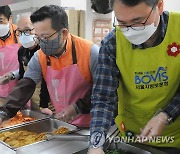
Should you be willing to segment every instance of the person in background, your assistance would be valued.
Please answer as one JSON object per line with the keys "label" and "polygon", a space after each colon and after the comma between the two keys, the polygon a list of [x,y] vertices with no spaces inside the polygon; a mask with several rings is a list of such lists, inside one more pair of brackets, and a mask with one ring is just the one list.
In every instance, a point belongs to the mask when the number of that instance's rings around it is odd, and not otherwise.
{"label": "person in background", "polygon": [[91,0],[91,7],[94,11],[98,13],[103,14],[111,13],[113,11],[112,6],[112,1],[108,0]]}
{"label": "person in background", "polygon": [[[118,102],[118,115],[115,120],[116,124],[120,131],[120,136],[129,137],[129,139],[137,138],[138,141],[153,147],[164,151],[168,153],[180,153],[180,99],[179,95],[180,77],[180,13],[163,11],[163,0],[114,0],[113,8],[115,15],[114,28],[103,40],[100,47],[97,70],[94,79],[92,94],[92,108],[91,112],[92,116],[90,131],[91,138],[90,143],[89,154],[102,154],[106,136],[110,127],[116,105]],[[169,141],[163,140],[167,137],[170,137]]]}
{"label": "person in background", "polygon": [[19,66],[18,65],[18,58],[17,54],[19,47],[18,41],[18,37],[15,35],[16,25],[10,23],[11,13],[10,7],[6,5],[7,6],[1,6],[0,9],[0,82],[1,84],[1,79],[3,79],[1,76],[9,72],[11,72],[10,82],[8,84],[4,85],[0,85],[0,97],[2,98],[6,98],[12,89],[16,84],[16,82],[14,79],[17,77],[13,74],[15,74],[15,72],[12,72],[17,70]]}
{"label": "person in background", "polygon": [[31,21],[33,24],[35,32],[34,40],[38,42],[41,49],[35,53],[28,64],[28,68],[24,75],[23,79],[20,80],[17,85],[10,94],[6,100],[6,104],[0,108],[0,119],[5,120],[12,117],[16,114],[19,109],[23,107],[34,92],[35,87],[37,83],[41,80],[43,75],[46,82],[51,99],[55,108],[56,114],[56,118],[61,120],[67,122],[80,126],[89,126],[90,118],[91,120],[90,111],[91,106],[90,99],[93,79],[93,75],[96,69],[97,61],[99,51],[99,47],[91,42],[71,34],[68,31],[68,17],[64,9],[58,6],[54,5],[47,5],[42,7],[31,15]]}
{"label": "person in background", "polygon": [[[40,49],[39,45],[34,41],[34,29],[33,25],[30,20],[30,15],[28,14],[23,14],[19,16],[17,22],[17,28],[15,31],[16,36],[20,37],[19,38],[19,42],[20,42],[22,46],[20,47],[18,51],[19,71],[16,71],[17,74],[14,74],[18,80],[22,79],[25,71],[27,68],[28,63],[36,51]],[[42,113],[44,113],[52,115],[52,111],[48,109],[48,103],[50,99],[46,84],[46,83],[43,78],[41,82],[36,86],[36,90],[30,101],[30,108],[33,109],[37,109],[37,105],[39,102],[40,109]],[[7,84],[10,80],[11,82],[11,77],[12,73],[10,72],[1,77],[1,84]],[[39,97],[39,92],[40,94],[40,100]],[[3,79],[4,77],[4,81]],[[41,86],[41,90],[40,88]]]}

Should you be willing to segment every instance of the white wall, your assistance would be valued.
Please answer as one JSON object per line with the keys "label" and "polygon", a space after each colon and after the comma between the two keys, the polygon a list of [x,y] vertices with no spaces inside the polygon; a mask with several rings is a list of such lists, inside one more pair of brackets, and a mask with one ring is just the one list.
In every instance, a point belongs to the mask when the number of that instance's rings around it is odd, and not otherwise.
{"label": "white wall", "polygon": [[176,11],[180,12],[180,0],[164,0],[164,10],[172,11]]}
{"label": "white wall", "polygon": [[49,5],[52,4],[61,6],[61,0],[28,0],[26,1],[13,4],[10,5],[11,10],[14,11],[25,9],[31,8],[33,7],[37,8],[35,7],[41,7],[45,5]]}
{"label": "white wall", "polygon": [[45,5],[49,5],[54,4],[52,5],[57,5],[61,6],[61,0],[29,0],[32,1],[32,7],[41,7]]}
{"label": "white wall", "polygon": [[94,14],[91,9],[91,4],[90,0],[87,0],[86,7],[86,23],[85,21],[86,26],[85,24],[86,29],[85,34],[85,38],[92,41],[93,26],[92,23],[93,25],[93,20],[96,19],[100,19],[98,18],[105,19],[111,19],[112,17],[112,13],[106,14],[99,14],[94,12]]}
{"label": "white wall", "polygon": [[0,6],[8,5],[14,3],[22,2],[23,1],[27,1],[25,0],[0,0]]}
{"label": "white wall", "polygon": [[32,5],[32,1],[28,0],[30,1],[27,1],[16,3],[9,5],[12,11],[20,10],[25,9],[27,9],[31,7]]}
{"label": "white wall", "polygon": [[[72,7],[76,9],[77,10],[86,10],[86,0],[61,0],[61,6],[64,7]],[[89,1],[91,0],[87,0]]]}

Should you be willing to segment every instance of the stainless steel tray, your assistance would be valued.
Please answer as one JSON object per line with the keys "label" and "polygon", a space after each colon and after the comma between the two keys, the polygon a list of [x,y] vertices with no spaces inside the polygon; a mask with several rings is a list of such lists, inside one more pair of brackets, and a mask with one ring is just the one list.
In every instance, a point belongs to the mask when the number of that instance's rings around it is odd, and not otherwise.
{"label": "stainless steel tray", "polygon": [[[128,152],[126,153],[139,154],[151,154],[151,152],[147,151],[144,150],[128,144],[124,143],[117,143],[117,144],[115,143],[111,143],[111,144],[108,149],[112,150],[113,149],[118,149]],[[76,154],[84,154],[88,152],[88,149],[84,149],[80,151],[75,153]]]}
{"label": "stainless steel tray", "polygon": [[[111,143],[111,144],[108,149],[112,150],[113,149],[118,149],[128,152],[126,153],[139,154],[168,154],[164,152],[159,150],[147,145],[139,144],[128,144],[123,142],[119,143],[114,143],[115,142]],[[79,151],[74,153],[75,154],[84,154],[88,152],[88,150],[89,149],[85,148]]]}
{"label": "stainless steel tray", "polygon": [[[50,132],[54,131],[60,127],[60,126],[64,126],[68,128],[69,128],[70,131],[77,129],[77,127],[73,125],[66,123],[56,119],[48,118],[49,119],[44,119],[39,121],[35,121],[26,125],[21,125],[14,127],[8,128],[1,130],[0,129],[0,133],[3,132],[7,132],[7,131],[11,132],[24,131],[28,131],[38,133],[38,134],[44,132]],[[4,142],[0,140],[0,144],[1,143],[14,150],[16,150],[20,148],[22,148],[22,147],[16,148],[14,148]],[[41,141],[39,142],[44,142],[45,140]],[[38,143],[37,141],[36,143],[32,143],[34,144]],[[28,144],[31,145],[33,144]],[[27,146],[29,145],[25,145]],[[25,147],[24,145],[23,148],[24,147]]]}
{"label": "stainless steel tray", "polygon": [[23,109],[25,110],[21,110],[21,113],[24,115],[31,116],[29,117],[35,118],[37,119],[32,121],[26,122],[25,122],[18,124],[13,125],[2,128],[0,128],[0,130],[9,128],[18,126],[22,125],[26,125],[26,124],[30,123],[44,119],[50,118],[50,115],[48,115],[41,113],[40,112],[27,109]]}
{"label": "stainless steel tray", "polygon": [[124,142],[120,143],[113,143],[115,142],[111,143],[111,144],[109,148],[110,149],[119,149],[123,151],[125,151],[129,153],[136,154],[151,154],[151,152],[147,151],[144,150],[129,144],[123,143]]}
{"label": "stainless steel tray", "polygon": [[44,119],[48,117],[50,117],[50,115],[44,114],[37,111],[32,111],[34,110],[25,109],[27,110],[21,110],[22,114],[24,115],[28,115],[28,116],[36,118],[37,120]]}

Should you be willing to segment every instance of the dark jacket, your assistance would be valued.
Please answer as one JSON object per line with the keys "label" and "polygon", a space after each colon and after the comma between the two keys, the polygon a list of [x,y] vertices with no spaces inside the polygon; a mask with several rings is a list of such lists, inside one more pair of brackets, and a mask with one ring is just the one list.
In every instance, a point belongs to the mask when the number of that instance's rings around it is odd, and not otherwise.
{"label": "dark jacket", "polygon": [[[19,69],[19,75],[20,75],[19,79],[22,79],[25,72],[24,67],[25,65],[26,67],[31,58],[34,54],[36,51],[40,49],[39,45],[38,45],[33,49],[31,50],[27,48],[25,48],[22,46],[19,48],[18,53]],[[40,107],[47,108],[48,106],[48,102],[50,101],[50,97],[48,92],[46,83],[43,77],[41,84],[41,88],[39,98],[40,96]]]}

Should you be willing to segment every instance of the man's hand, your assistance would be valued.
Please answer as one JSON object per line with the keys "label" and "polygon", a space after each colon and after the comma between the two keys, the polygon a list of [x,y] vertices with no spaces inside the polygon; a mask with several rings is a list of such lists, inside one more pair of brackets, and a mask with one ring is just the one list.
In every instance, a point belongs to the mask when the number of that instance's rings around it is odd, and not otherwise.
{"label": "man's hand", "polygon": [[0,85],[2,85],[6,84],[11,80],[12,76],[12,72],[9,72],[0,77]]}
{"label": "man's hand", "polygon": [[102,148],[89,148],[88,153],[89,154],[104,154],[104,150],[103,152]]}
{"label": "man's hand", "polygon": [[41,113],[48,114],[48,115],[52,115],[53,113],[50,109],[46,108],[40,108]]}
{"label": "man's hand", "polygon": [[147,123],[145,127],[142,131],[140,135],[140,137],[146,137],[148,138],[158,136],[162,134],[163,130],[167,123],[168,118],[167,115],[162,112],[159,113],[159,114],[155,116]]}
{"label": "man's hand", "polygon": [[65,122],[69,122],[74,119],[77,115],[76,111],[75,110],[73,103],[72,105],[70,105],[62,111],[61,112],[56,114],[55,117],[56,118],[60,120]]}

